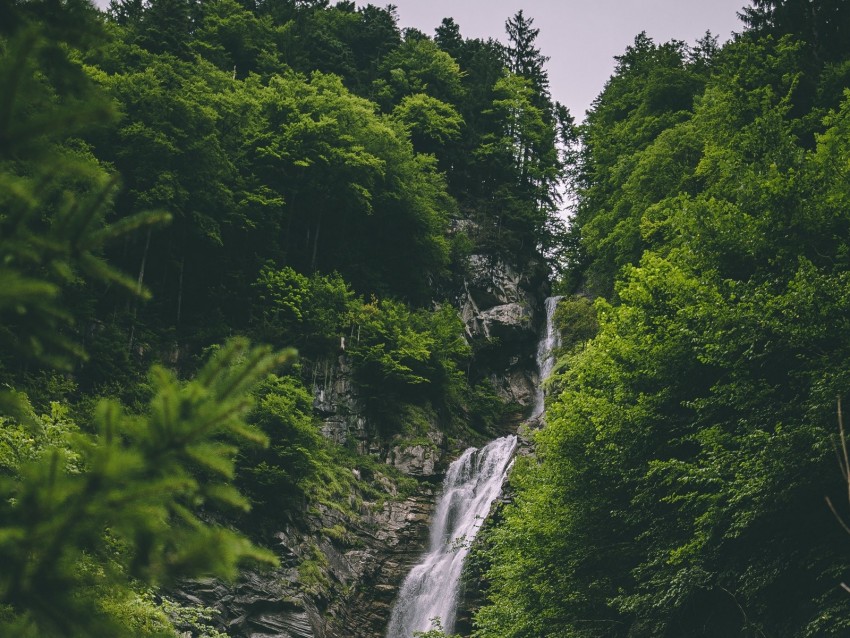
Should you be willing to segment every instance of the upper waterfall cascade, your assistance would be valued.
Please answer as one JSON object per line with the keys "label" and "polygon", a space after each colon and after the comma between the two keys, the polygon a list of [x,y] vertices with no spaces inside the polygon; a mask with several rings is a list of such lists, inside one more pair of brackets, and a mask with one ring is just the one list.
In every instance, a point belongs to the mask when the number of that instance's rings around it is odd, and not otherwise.
{"label": "upper waterfall cascade", "polygon": [[551,374],[554,366],[554,351],[560,344],[560,333],[554,326],[554,314],[558,304],[562,297],[556,296],[547,298],[545,302],[546,320],[544,332],[538,343],[537,356],[537,362],[539,374],[539,380],[536,388],[535,403],[532,411],[531,418],[536,418],[543,414],[545,407],[545,398],[544,383]]}
{"label": "upper waterfall cascade", "polygon": [[[428,551],[408,575],[403,583],[392,611],[385,638],[409,638],[417,631],[425,632],[432,628],[432,619],[438,618],[445,633],[452,633],[455,623],[462,567],[473,540],[490,509],[491,504],[499,495],[517,444],[517,437],[513,435],[497,439],[480,449],[469,448],[449,466],[431,525]],[[553,366],[552,351],[558,344],[558,336],[552,325],[554,312],[560,297],[546,299],[546,327],[538,345],[537,358],[540,382],[537,389],[532,419],[543,413],[544,394],[542,387],[543,380],[550,374]]]}

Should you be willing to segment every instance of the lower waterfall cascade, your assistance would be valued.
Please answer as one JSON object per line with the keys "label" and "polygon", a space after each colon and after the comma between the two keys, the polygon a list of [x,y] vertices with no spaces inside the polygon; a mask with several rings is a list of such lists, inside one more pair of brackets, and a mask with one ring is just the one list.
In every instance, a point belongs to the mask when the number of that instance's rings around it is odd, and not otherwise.
{"label": "lower waterfall cascade", "polygon": [[444,630],[451,633],[454,624],[462,566],[471,544],[492,503],[499,495],[516,447],[517,437],[513,435],[494,440],[481,449],[469,448],[450,466],[443,484],[443,492],[438,502],[430,530],[429,550],[420,563],[413,568],[404,581],[393,609],[386,636],[390,638],[410,638],[415,631],[426,631],[432,628],[432,618],[439,618]]}
{"label": "lower waterfall cascade", "polygon": [[[481,449],[469,448],[449,466],[430,528],[428,551],[404,580],[391,613],[386,638],[411,638],[414,632],[425,632],[433,628],[435,619],[444,632],[450,634],[454,628],[463,564],[478,531],[489,512],[492,502],[500,495],[503,483],[510,469],[518,437],[511,435],[494,440]],[[531,418],[536,419],[544,412],[544,397],[543,382],[551,373],[553,366],[552,352],[558,344],[558,332],[553,326],[554,312],[561,297],[549,297],[545,302],[546,324],[537,349],[539,380]]]}

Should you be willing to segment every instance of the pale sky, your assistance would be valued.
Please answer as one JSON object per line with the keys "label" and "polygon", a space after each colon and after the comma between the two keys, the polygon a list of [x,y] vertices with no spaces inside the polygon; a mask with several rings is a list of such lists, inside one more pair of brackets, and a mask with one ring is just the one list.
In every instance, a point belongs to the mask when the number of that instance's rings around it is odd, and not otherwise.
{"label": "pale sky", "polygon": [[[392,0],[398,9],[401,28],[414,27],[431,36],[444,17],[453,17],[465,38],[494,38],[505,42],[504,27],[505,20],[522,8],[525,16],[534,19],[534,27],[539,28],[538,45],[544,55],[549,56],[548,70],[553,98],[567,106],[577,121],[581,121],[592,100],[599,94],[614,68],[614,56],[621,54],[639,32],[644,31],[659,44],[675,38],[692,44],[708,30],[725,42],[733,31],[740,32],[744,27],[735,14],[750,3],[746,0]],[[387,2],[371,0],[372,5],[386,6]]]}

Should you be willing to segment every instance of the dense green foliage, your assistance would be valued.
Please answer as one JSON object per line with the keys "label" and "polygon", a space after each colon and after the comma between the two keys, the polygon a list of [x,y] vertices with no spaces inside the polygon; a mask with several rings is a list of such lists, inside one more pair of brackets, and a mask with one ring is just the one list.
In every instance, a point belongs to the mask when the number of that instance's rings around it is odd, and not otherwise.
{"label": "dense green foliage", "polygon": [[[344,351],[358,397],[380,439],[420,439],[437,421],[454,433],[486,432],[503,417],[504,407],[490,386],[469,375],[471,351],[451,299],[471,251],[514,261],[551,257],[570,116],[548,96],[543,66],[518,64],[518,59],[541,62],[530,20],[518,15],[522,48],[462,39],[456,26],[432,39],[416,31],[400,32],[393,8],[280,0],[255,4],[226,0],[114,0],[103,14],[86,0],[0,0],[0,526],[0,634],[20,636],[175,636],[178,630],[215,638],[213,609],[179,605],[161,593],[180,579],[204,576],[233,578],[245,562],[275,564],[275,554],[254,544],[281,522],[324,508],[346,523],[360,505],[410,493],[412,482],[374,458],[331,443],[320,435],[313,404],[318,369],[328,370]],[[327,588],[326,560],[316,544],[298,567],[305,593],[317,594]],[[323,531],[332,542],[348,542],[344,524]],[[249,347],[247,338],[272,345]]]}
{"label": "dense green foliage", "polygon": [[[123,116],[118,125],[91,137],[95,154],[115,167],[125,179],[117,209],[167,208],[175,218],[167,230],[139,234],[112,257],[151,288],[155,300],[119,320],[145,334],[208,342],[249,324],[245,302],[260,270],[269,261],[305,275],[336,272],[360,294],[402,298],[417,305],[432,300],[434,286],[446,283],[451,258],[459,268],[465,251],[451,250],[448,227],[461,213],[478,221],[471,244],[454,238],[454,247],[512,254],[514,246],[522,246],[528,256],[546,248],[556,212],[552,201],[563,173],[555,115],[563,109],[521,87],[520,77],[507,73],[502,50],[493,42],[483,50],[492,71],[482,76],[420,34],[400,35],[392,12],[370,6],[356,11],[352,3],[269,2],[250,10],[232,1],[197,3],[161,1],[144,8],[130,1],[113,3],[109,44],[85,54],[91,76],[119,103]],[[473,128],[468,114],[490,109],[494,116]],[[500,111],[510,107],[523,121],[516,126],[505,121]],[[105,315],[126,304],[105,300],[98,314]],[[510,222],[498,208],[511,200]],[[485,183],[498,167],[500,184]],[[504,241],[490,241],[492,227]],[[466,176],[471,162],[477,173]]]}
{"label": "dense green foliage", "polygon": [[[599,334],[575,300],[558,315],[571,343],[559,362],[558,393],[549,405],[546,426],[537,437],[540,462],[519,461],[511,479],[518,494],[490,538],[489,603],[477,615],[479,637],[796,636],[845,636],[850,628],[850,597],[838,586],[850,570],[850,541],[823,501],[846,502],[834,452],[836,398],[850,389],[848,166],[850,162],[850,95],[847,91],[847,20],[822,22],[827,12],[846,14],[846,2],[758,2],[747,13],[750,29],[720,48],[708,37],[692,48],[678,42],[658,45],[641,34],[620,58],[616,72],[596,101],[582,130],[581,193],[573,226],[572,285],[594,296]],[[822,40],[800,40],[815,32]]]}
{"label": "dense green foliage", "polygon": [[[742,12],[747,31],[722,46],[708,34],[692,46],[636,36],[579,128],[551,95],[533,21],[521,12],[508,19],[506,43],[465,38],[449,17],[429,36],[399,29],[393,9],[323,1],[115,0],[104,15],[83,0],[0,0],[0,618],[0,634],[28,636],[174,636],[178,628],[212,636],[210,609],[177,606],[160,589],[186,576],[233,577],[244,562],[274,563],[274,555],[254,544],[286,514],[332,510],[341,523],[322,531],[330,541],[347,541],[346,525],[366,496],[375,504],[413,488],[378,459],[323,439],[314,414],[314,392],[343,352],[360,402],[381,442],[424,442],[434,422],[454,433],[486,432],[505,415],[493,388],[474,372],[495,341],[472,351],[452,303],[471,253],[519,264],[546,260],[563,274],[556,323],[563,336],[545,426],[537,436],[537,459],[519,458],[511,477],[514,499],[490,530],[478,561],[489,602],[475,616],[479,638],[694,636],[844,637],[850,629],[850,598],[838,585],[850,569],[850,540],[822,500],[842,503],[843,484],[833,459],[834,401],[850,388],[850,9],[840,0],[756,0]],[[305,593],[327,591],[326,558],[314,544],[299,567]],[[578,205],[567,233],[556,214],[567,175],[576,181]]]}

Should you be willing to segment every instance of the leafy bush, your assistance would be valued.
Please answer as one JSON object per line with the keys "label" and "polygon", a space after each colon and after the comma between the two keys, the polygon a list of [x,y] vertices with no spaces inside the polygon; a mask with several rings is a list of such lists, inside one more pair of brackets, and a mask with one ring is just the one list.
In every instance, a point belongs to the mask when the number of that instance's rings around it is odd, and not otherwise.
{"label": "leafy bush", "polygon": [[297,347],[304,356],[310,358],[320,357],[336,352],[349,329],[358,305],[354,293],[338,274],[305,276],[288,267],[276,269],[266,265],[261,272],[254,286],[258,293],[257,312],[259,316],[255,321],[255,329],[260,339],[274,343]]}
{"label": "leafy bush", "polygon": [[563,351],[568,351],[580,343],[585,342],[593,338],[598,331],[598,323],[593,303],[587,297],[573,296],[561,300],[558,304],[554,316],[554,323],[561,336],[561,347]]}
{"label": "leafy bush", "polygon": [[431,619],[432,628],[426,632],[418,631],[413,633],[413,638],[460,638],[459,636],[446,634],[443,629],[440,617],[436,617]]}
{"label": "leafy bush", "polygon": [[272,517],[280,511],[281,507],[287,507],[303,497],[304,480],[314,472],[319,459],[321,442],[312,411],[312,396],[297,377],[272,375],[258,385],[254,392],[256,404],[247,419],[267,437],[269,444],[266,448],[249,448],[242,451],[238,463],[238,482],[254,506],[253,514],[262,517]]}
{"label": "leafy bush", "polygon": [[427,400],[449,402],[458,401],[467,385],[462,367],[470,355],[470,348],[463,337],[462,324],[454,309],[446,305],[432,312],[422,309],[413,311],[399,301],[374,299],[369,303],[363,305],[357,316],[356,337],[350,349],[359,390],[369,409],[386,423],[401,402],[420,403]]}

